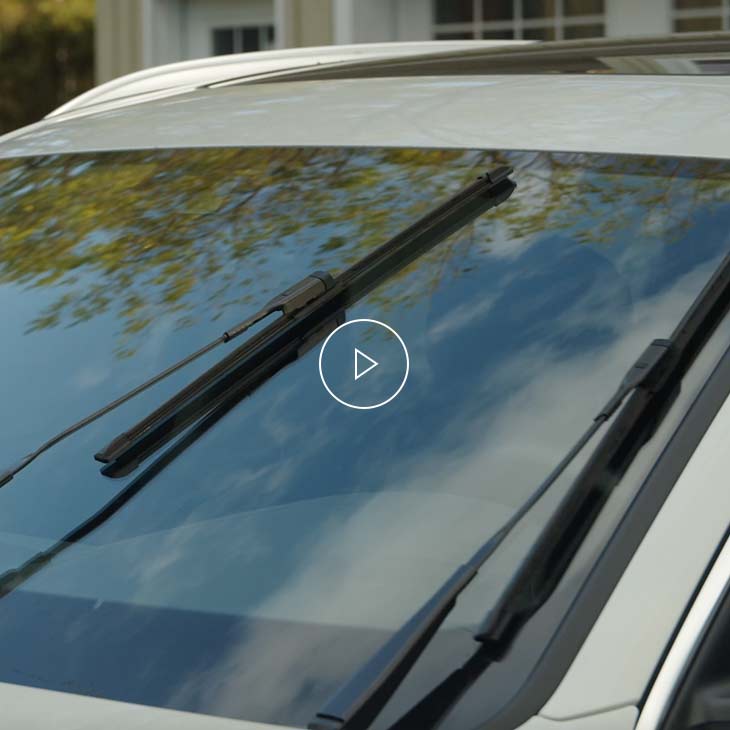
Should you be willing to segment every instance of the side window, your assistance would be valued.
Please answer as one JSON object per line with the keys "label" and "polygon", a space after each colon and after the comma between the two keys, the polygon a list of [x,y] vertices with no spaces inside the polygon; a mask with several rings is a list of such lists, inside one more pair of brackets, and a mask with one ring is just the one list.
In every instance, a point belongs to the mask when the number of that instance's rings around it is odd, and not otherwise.
{"label": "side window", "polygon": [[660,730],[730,730],[730,591],[727,586],[720,606],[705,633],[674,698]]}

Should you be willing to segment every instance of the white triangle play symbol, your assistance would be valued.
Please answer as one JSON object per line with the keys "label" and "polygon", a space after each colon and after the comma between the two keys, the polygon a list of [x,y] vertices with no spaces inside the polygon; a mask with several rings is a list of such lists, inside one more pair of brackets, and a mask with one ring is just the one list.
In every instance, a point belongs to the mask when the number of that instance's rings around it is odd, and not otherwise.
{"label": "white triangle play symbol", "polygon": [[[377,367],[379,363],[372,358],[360,351],[359,349],[355,348],[355,380],[357,380],[361,377]],[[360,362],[360,358],[362,358],[371,364],[361,370]]]}

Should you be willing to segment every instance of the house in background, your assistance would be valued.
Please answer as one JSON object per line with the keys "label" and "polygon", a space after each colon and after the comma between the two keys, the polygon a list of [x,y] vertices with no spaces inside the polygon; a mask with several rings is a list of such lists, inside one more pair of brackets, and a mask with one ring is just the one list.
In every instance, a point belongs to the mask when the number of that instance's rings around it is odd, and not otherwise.
{"label": "house in background", "polygon": [[563,39],[646,35],[730,29],[730,0],[96,0],[96,75],[97,83],[150,66],[213,55],[279,48],[367,42],[442,39]]}

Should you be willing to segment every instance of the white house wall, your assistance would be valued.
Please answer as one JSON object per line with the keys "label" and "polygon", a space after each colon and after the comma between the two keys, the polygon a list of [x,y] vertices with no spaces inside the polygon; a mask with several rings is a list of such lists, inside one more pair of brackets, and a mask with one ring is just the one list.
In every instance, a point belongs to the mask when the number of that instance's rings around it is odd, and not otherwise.
{"label": "white house wall", "polygon": [[433,20],[432,13],[432,3],[428,0],[395,0],[396,12],[396,22],[397,40],[404,41],[410,41],[431,40]]}
{"label": "white house wall", "polygon": [[170,63],[187,58],[187,51],[185,43],[184,8],[180,0],[144,0],[142,17],[143,57],[143,67],[148,67]]}
{"label": "white house wall", "polygon": [[369,42],[430,40],[432,36],[432,0],[332,0],[332,8],[334,19],[334,42],[339,44]]}
{"label": "white house wall", "polygon": [[671,14],[672,0],[606,0],[606,34],[610,37],[625,37],[671,33]]}

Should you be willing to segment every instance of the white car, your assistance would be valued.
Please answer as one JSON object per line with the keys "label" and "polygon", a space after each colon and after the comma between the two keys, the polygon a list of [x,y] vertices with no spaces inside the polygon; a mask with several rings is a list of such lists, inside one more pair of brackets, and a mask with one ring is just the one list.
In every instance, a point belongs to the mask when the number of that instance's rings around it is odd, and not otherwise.
{"label": "white car", "polygon": [[271,52],[204,60],[141,72],[90,91],[38,123],[0,138],[0,404],[0,700],[3,728],[378,729],[677,730],[730,728],[730,542],[730,318],[730,36],[712,34],[629,41],[407,44]]}

